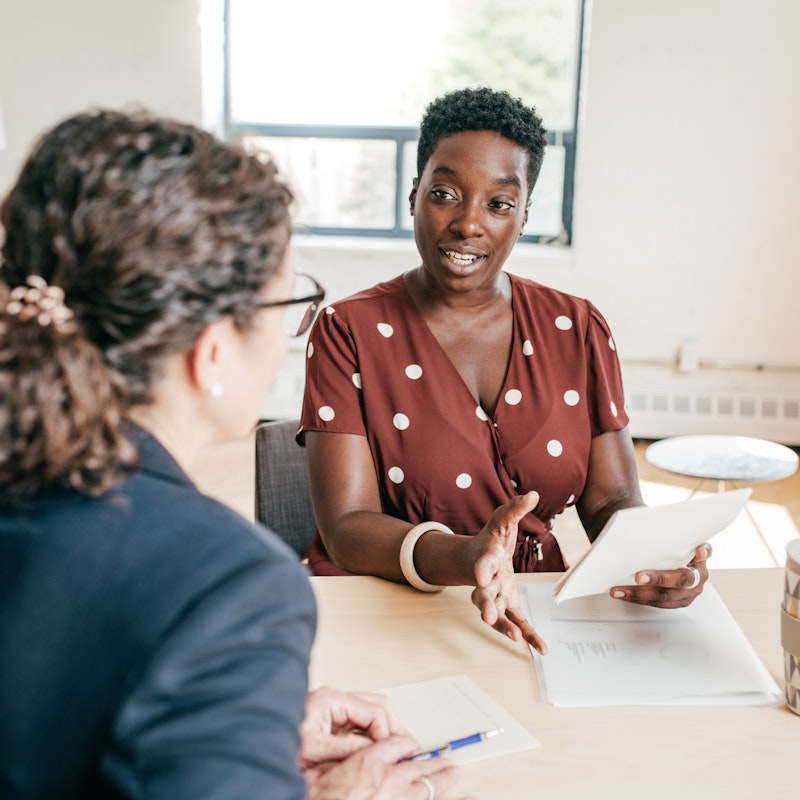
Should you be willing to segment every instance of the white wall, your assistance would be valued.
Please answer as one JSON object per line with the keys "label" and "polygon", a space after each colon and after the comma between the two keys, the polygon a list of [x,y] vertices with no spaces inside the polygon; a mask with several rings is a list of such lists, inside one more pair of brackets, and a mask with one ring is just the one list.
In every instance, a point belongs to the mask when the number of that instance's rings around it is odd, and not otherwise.
{"label": "white wall", "polygon": [[[596,0],[589,51],[589,70],[579,178],[576,249],[581,282],[614,319],[617,333],[630,357],[670,356],[682,336],[697,337],[708,356],[736,360],[800,363],[800,269],[800,230],[797,225],[796,189],[800,180],[800,47],[800,4],[792,0],[647,0]],[[630,296],[644,303],[645,314],[628,314]]]}
{"label": "white wall", "polygon": [[[756,372],[705,370],[687,374],[626,367],[629,398],[637,387],[667,386],[678,393],[712,395],[723,387],[748,410],[748,399],[779,400],[788,416],[781,421],[746,413],[715,421],[720,430],[772,432],[775,437],[800,444],[800,418],[792,416],[800,396],[800,240],[796,194],[800,179],[800,49],[797,45],[800,5],[794,0],[595,0],[590,36],[576,215],[576,274],[572,285],[592,298],[611,320],[622,356],[629,361],[671,358],[684,339],[696,339],[701,361],[796,366],[796,370]],[[676,414],[670,422],[676,432],[715,428],[707,423]],[[637,420],[646,426],[660,422],[644,413]]]}
{"label": "white wall", "polygon": [[0,106],[4,117],[6,148],[0,152],[0,195],[7,193],[36,138],[60,119],[91,107],[102,106],[128,109],[141,106],[191,122],[201,122],[200,41],[197,0],[0,0]]}
{"label": "white wall", "polygon": [[[800,443],[800,417],[790,417],[800,402],[800,226],[794,225],[796,187],[800,185],[800,52],[795,40],[800,24],[800,2],[786,0],[592,0],[579,143],[574,247],[564,250],[519,246],[509,268],[593,300],[611,323],[624,364],[635,435],[657,436],[696,430],[766,434],[788,443]],[[35,137],[61,117],[92,105],[129,106],[136,103],[195,123],[202,119],[198,0],[0,0],[0,102],[5,120],[7,147],[0,155],[0,192],[7,191]],[[296,267],[310,269],[328,286],[333,299],[417,264],[412,243],[297,240],[295,254]],[[295,411],[303,356],[296,352],[267,406],[270,414],[286,414]],[[798,369],[700,369],[683,373],[671,366],[683,341],[693,339],[702,363],[764,364]],[[707,417],[694,413],[697,397],[733,399],[734,413]],[[760,401],[777,403],[779,420],[762,418]],[[652,395],[659,395],[666,411],[651,408]]]}

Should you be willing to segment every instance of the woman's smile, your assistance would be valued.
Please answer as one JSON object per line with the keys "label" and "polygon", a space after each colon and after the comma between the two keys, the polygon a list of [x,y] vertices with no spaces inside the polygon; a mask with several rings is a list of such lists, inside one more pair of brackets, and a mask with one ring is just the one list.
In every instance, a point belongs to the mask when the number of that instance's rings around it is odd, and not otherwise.
{"label": "woman's smile", "polygon": [[480,254],[464,252],[450,248],[441,248],[440,251],[446,260],[457,267],[460,272],[468,272],[472,266],[477,267],[486,257]]}

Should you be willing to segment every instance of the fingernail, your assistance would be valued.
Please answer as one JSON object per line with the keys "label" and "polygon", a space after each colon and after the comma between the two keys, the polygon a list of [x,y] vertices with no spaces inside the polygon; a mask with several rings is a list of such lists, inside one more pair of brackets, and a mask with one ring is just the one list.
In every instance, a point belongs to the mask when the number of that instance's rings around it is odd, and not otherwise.
{"label": "fingernail", "polygon": [[650,582],[651,578],[649,574],[645,573],[637,576],[636,580],[637,584],[646,584]]}
{"label": "fingernail", "polygon": [[621,599],[625,597],[625,592],[621,590],[617,589],[619,590],[614,590],[612,593],[612,597],[619,599]]}

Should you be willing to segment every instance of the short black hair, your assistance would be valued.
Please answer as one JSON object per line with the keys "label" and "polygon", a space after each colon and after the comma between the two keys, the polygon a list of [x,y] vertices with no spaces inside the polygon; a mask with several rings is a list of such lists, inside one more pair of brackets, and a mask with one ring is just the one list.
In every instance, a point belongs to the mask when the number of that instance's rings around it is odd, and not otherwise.
{"label": "short black hair", "polygon": [[429,104],[422,118],[417,149],[417,177],[421,176],[428,161],[441,139],[460,132],[473,131],[494,131],[524,148],[528,154],[528,166],[527,177],[529,198],[539,174],[545,149],[547,132],[534,108],[526,106],[521,100],[512,96],[507,92],[481,87],[455,90],[442,95]]}

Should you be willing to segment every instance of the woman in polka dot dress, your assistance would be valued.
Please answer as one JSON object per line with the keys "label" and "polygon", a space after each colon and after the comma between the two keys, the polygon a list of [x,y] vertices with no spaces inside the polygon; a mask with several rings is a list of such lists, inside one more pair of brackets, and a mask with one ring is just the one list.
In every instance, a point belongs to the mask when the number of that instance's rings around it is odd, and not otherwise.
{"label": "woman in polka dot dress", "polygon": [[[551,530],[553,517],[573,503],[591,540],[616,509],[642,504],[614,342],[604,319],[591,303],[502,271],[523,226],[545,147],[545,132],[536,113],[505,93],[471,88],[451,93],[430,104],[422,123],[418,148],[418,176],[409,195],[421,265],[396,278],[329,306],[316,324],[308,345],[304,404],[298,440],[307,447],[318,530],[308,560],[315,574],[372,574],[432,591],[444,585],[474,585],[473,599],[485,621],[515,640],[523,636],[537,647],[544,647],[519,614],[514,571],[563,571],[566,566]],[[663,606],[683,606],[694,600],[707,576],[704,545],[693,563],[702,577],[693,589],[691,570],[640,573],[638,586],[614,587],[612,596]]]}

